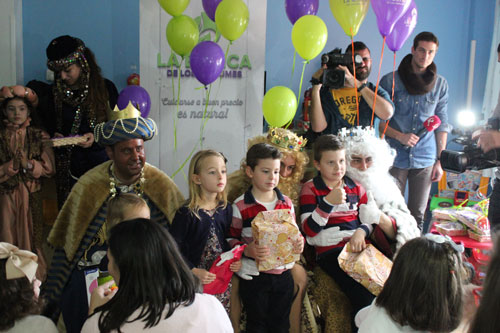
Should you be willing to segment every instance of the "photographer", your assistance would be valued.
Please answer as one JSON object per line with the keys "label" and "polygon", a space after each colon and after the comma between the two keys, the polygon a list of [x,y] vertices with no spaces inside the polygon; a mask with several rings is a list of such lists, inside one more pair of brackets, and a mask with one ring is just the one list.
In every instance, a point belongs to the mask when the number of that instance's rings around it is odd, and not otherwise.
{"label": "photographer", "polygon": [[[354,43],[354,54],[360,56],[362,60],[361,63],[356,65],[356,80],[353,75],[353,67],[352,60],[348,66],[339,65],[334,68],[345,71],[345,80],[343,86],[337,89],[328,87],[323,87],[323,73],[327,66],[325,63],[313,76],[311,81],[313,85],[312,92],[312,105],[310,114],[312,131],[316,133],[336,135],[339,129],[344,128],[350,128],[357,125],[356,113],[357,111],[355,85],[355,79],[358,91],[359,109],[359,125],[364,126],[370,126],[372,115],[372,109],[375,93],[375,86],[371,83],[367,82],[371,69],[371,60],[370,51],[364,43],[359,41]],[[385,120],[391,117],[393,113],[394,107],[386,90],[379,87],[378,92],[379,97],[376,104],[375,111],[375,115],[380,118]],[[346,55],[352,58],[350,43],[346,50]]]}
{"label": "photographer", "polygon": [[[498,167],[495,172],[495,179],[492,192],[490,198],[488,213],[491,229],[496,231],[500,230],[500,170]],[[477,141],[478,146],[486,153],[491,150],[496,148],[500,148],[500,131],[493,129],[480,129],[473,133],[472,139]],[[495,118],[500,119],[500,93],[498,102],[491,116],[490,120]],[[498,61],[500,64],[500,42],[497,48],[498,57]]]}

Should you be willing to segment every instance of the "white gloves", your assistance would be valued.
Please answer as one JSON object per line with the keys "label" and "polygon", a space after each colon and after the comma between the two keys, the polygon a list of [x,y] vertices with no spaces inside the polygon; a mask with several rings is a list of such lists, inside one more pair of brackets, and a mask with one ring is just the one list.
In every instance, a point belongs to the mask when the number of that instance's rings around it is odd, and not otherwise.
{"label": "white gloves", "polygon": [[382,212],[378,207],[375,201],[371,192],[367,192],[368,199],[366,204],[359,205],[359,218],[362,224],[379,224],[380,219]]}
{"label": "white gloves", "polygon": [[241,265],[242,263],[241,269],[237,272],[236,273],[239,277],[245,280],[252,280],[253,276],[257,276],[260,274],[257,268],[256,262],[253,260],[246,257],[242,257],[241,260]]}
{"label": "white gloves", "polygon": [[313,246],[328,246],[335,245],[341,242],[345,238],[350,238],[353,234],[355,230],[348,230],[340,231],[340,227],[333,227],[324,229],[319,233],[313,237],[306,236],[307,243]]}

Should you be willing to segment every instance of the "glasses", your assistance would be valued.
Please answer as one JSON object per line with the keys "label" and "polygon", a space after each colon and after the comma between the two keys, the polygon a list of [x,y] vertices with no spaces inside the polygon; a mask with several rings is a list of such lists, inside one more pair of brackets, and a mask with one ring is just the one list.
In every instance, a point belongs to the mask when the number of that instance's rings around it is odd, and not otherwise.
{"label": "glasses", "polygon": [[464,246],[462,243],[458,244],[453,241],[448,235],[435,234],[431,233],[427,233],[424,237],[427,239],[439,244],[442,244],[446,242],[450,244],[453,248],[455,250],[459,253],[463,253],[464,251]]}

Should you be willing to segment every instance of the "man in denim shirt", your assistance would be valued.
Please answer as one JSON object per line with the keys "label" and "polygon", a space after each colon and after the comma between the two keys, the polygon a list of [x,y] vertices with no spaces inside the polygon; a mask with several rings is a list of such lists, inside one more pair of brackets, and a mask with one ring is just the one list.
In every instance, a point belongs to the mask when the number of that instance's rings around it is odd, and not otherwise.
{"label": "man in denim shirt", "polygon": [[[331,134],[336,135],[341,128],[349,128],[358,125],[356,112],[357,114],[356,96],[358,96],[359,106],[359,125],[364,126],[371,126],[373,101],[375,97],[375,86],[367,81],[371,70],[371,63],[372,65],[370,50],[363,42],[358,41],[353,43],[355,55],[360,55],[362,59],[362,63],[356,66],[356,78],[352,75],[353,70],[352,65],[347,67],[340,65],[337,67],[345,72],[345,80],[344,87],[337,89],[330,89],[322,86],[321,80],[324,68],[320,68],[313,76],[311,81],[313,84],[311,95],[311,129],[314,134]],[[375,115],[382,119],[389,119],[392,115],[394,111],[394,107],[387,92],[379,87],[377,92],[378,96],[375,108]],[[351,44],[349,44],[346,50],[346,54],[352,53],[351,48]],[[356,95],[355,86],[357,87],[357,93]]]}
{"label": "man in denim shirt", "polygon": [[[443,172],[439,159],[440,153],[446,146],[448,132],[450,132],[451,127],[448,123],[447,107],[448,103],[448,85],[446,79],[437,74],[436,65],[432,62],[439,45],[437,37],[432,32],[421,32],[415,37],[411,52],[401,62],[395,77],[394,97],[395,113],[388,126],[386,134],[390,145],[396,150],[397,154],[390,172],[397,180],[402,193],[404,194],[407,180],[409,184],[408,206],[421,230],[432,182],[437,182],[441,179]],[[435,115],[440,118],[441,124],[434,132],[426,133],[420,137],[416,135],[423,127],[423,122],[430,117]],[[382,78],[380,84],[385,90],[392,91],[393,73],[389,73]],[[383,131],[386,122],[381,120],[379,129]]]}

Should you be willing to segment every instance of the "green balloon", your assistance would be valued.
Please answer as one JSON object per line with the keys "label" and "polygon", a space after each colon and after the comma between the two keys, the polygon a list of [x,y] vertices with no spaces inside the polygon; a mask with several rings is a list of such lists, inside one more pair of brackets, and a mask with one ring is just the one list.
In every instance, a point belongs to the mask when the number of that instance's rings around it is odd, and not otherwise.
{"label": "green balloon", "polygon": [[248,26],[249,14],[248,8],[244,2],[240,0],[222,0],[217,7],[215,14],[215,21],[217,28],[225,38],[231,41],[237,40],[244,32]]}
{"label": "green balloon", "polygon": [[193,48],[197,45],[199,38],[199,31],[198,27],[195,22],[192,18],[185,15],[181,15],[172,18],[169,22],[166,29],[166,35],[168,43],[174,52],[184,57],[184,56],[189,55]]}
{"label": "green balloon", "polygon": [[190,0],[158,0],[159,3],[162,8],[169,14],[173,16],[178,16],[182,14],[189,4]]}
{"label": "green balloon", "polygon": [[275,127],[280,127],[285,125],[292,120],[295,115],[297,108],[297,99],[293,91],[287,87],[281,86],[275,86],[266,93],[263,99],[263,105],[262,103],[264,117],[270,126]]}

